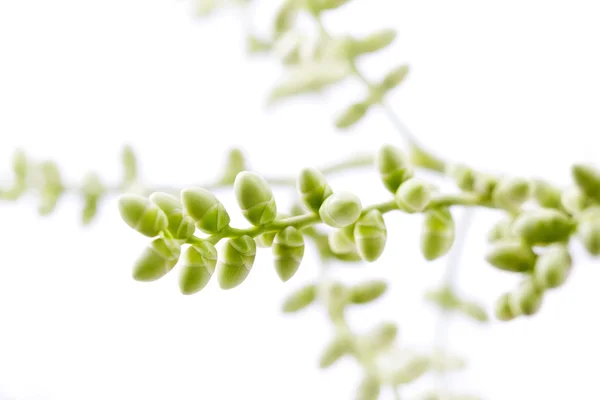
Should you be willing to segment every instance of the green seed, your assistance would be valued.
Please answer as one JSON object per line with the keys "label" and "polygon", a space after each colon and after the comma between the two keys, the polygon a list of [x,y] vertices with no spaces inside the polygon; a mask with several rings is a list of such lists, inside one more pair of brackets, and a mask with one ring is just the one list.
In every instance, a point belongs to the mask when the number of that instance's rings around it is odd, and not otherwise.
{"label": "green seed", "polygon": [[294,276],[298,269],[304,254],[304,239],[301,233],[294,227],[289,226],[277,233],[274,240],[272,249],[274,257],[275,267],[277,274],[284,283]]}
{"label": "green seed", "polygon": [[589,205],[590,199],[577,187],[570,187],[563,192],[561,196],[561,204],[564,209],[569,213],[573,215],[579,214],[581,212]]}
{"label": "green seed", "polygon": [[572,175],[573,179],[577,185],[586,196],[591,198],[600,203],[600,171],[596,168],[594,166],[581,164],[577,164],[572,166]]}
{"label": "green seed", "polygon": [[495,309],[495,315],[498,320],[504,321],[508,321],[512,320],[518,316],[518,313],[515,313],[511,306],[511,293],[504,293],[497,299]]}
{"label": "green seed", "polygon": [[167,228],[168,222],[166,215],[160,208],[143,196],[127,194],[123,195],[119,198],[119,209],[122,219],[132,228],[142,234],[149,237],[154,237]]}
{"label": "green seed", "polygon": [[218,281],[221,288],[225,290],[234,288],[241,284],[248,276],[254,262],[256,254],[256,245],[253,239],[249,236],[245,235],[240,237],[230,239],[226,241],[220,256],[217,268],[218,274]]}
{"label": "green seed", "polygon": [[541,180],[535,180],[533,183],[533,198],[537,201],[539,205],[545,208],[555,208],[560,209],[562,205],[561,204],[561,196],[562,194],[560,190],[549,183]]}
{"label": "green seed", "polygon": [[385,281],[377,280],[371,280],[358,284],[354,286],[349,289],[349,298],[351,303],[356,304],[365,304],[376,300],[382,296],[386,292],[387,288],[387,284]]}
{"label": "green seed", "polygon": [[473,169],[463,164],[453,164],[448,167],[447,173],[455,182],[457,184],[458,188],[464,191],[470,192],[474,190],[476,177]]}
{"label": "green seed", "polygon": [[188,215],[196,222],[196,226],[205,233],[214,234],[218,233],[230,224],[230,218],[226,210],[222,204],[212,193],[205,189],[201,188],[189,188],[182,191],[181,196],[181,201]]}
{"label": "green seed", "polygon": [[137,158],[131,146],[127,145],[122,148],[121,159],[123,174],[123,181],[126,185],[130,185],[136,181],[138,173]]}
{"label": "green seed", "polygon": [[385,76],[383,80],[379,86],[384,92],[386,92],[395,88],[402,83],[405,79],[409,72],[409,66],[405,65],[400,65],[402,66],[397,67],[392,70]]}
{"label": "green seed", "polygon": [[579,223],[577,229],[578,236],[586,249],[591,255],[596,256],[600,255],[600,206],[595,206],[587,209],[579,215]]}
{"label": "green seed", "polygon": [[509,217],[505,217],[494,224],[490,230],[487,238],[488,242],[492,243],[496,242],[515,238],[512,231],[512,227],[513,219]]}
{"label": "green seed", "polygon": [[318,212],[324,201],[333,193],[324,176],[321,172],[314,168],[305,168],[300,173],[297,182],[297,189],[301,197],[303,203],[309,211]]}
{"label": "green seed", "polygon": [[398,207],[402,210],[410,213],[421,212],[427,207],[432,197],[431,188],[426,182],[418,178],[412,178],[401,184],[395,194],[395,201]]}
{"label": "green seed", "polygon": [[543,298],[543,293],[534,283],[531,279],[526,279],[521,282],[518,288],[510,294],[510,301],[511,307],[515,313],[530,316],[536,313],[540,309]]}
{"label": "green seed", "polygon": [[189,295],[194,294],[202,290],[208,283],[214,273],[217,261],[217,251],[212,243],[206,242],[200,244],[191,246],[183,253],[182,262],[179,279],[179,285],[181,293],[185,295]]}
{"label": "green seed", "polygon": [[565,213],[554,209],[537,209],[521,213],[515,220],[513,226],[513,231],[516,235],[521,237],[530,244],[535,245],[545,245],[557,242],[567,241],[573,232],[576,225]]}
{"label": "green seed", "polygon": [[535,265],[534,276],[536,286],[545,289],[556,288],[562,285],[567,279],[570,273],[572,266],[572,260],[567,247],[562,245],[558,245],[547,249],[544,253],[539,256]]}
{"label": "green seed", "polygon": [[376,375],[370,374],[366,374],[360,382],[356,392],[355,400],[375,400],[379,399],[381,389],[381,385]]}
{"label": "green seed", "polygon": [[323,222],[331,227],[340,228],[353,224],[360,216],[362,209],[362,205],[358,196],[348,192],[339,192],[328,197],[323,203],[319,210],[319,214]]}
{"label": "green seed", "polygon": [[351,105],[344,110],[336,119],[335,123],[336,127],[340,129],[344,129],[348,128],[352,126],[361,120],[366,114],[369,108],[370,104],[367,102],[360,102]]}
{"label": "green seed", "polygon": [[530,195],[530,183],[526,180],[522,178],[504,178],[495,187],[493,193],[493,200],[496,205],[510,211],[517,210],[521,205],[527,201]]}
{"label": "green seed", "polygon": [[293,292],[283,301],[282,310],[285,313],[294,313],[304,309],[314,303],[317,297],[317,287],[313,284],[309,284],[298,289]]}
{"label": "green seed", "polygon": [[445,208],[439,208],[430,210],[425,213],[424,226],[421,235],[421,251],[427,261],[431,261],[446,255],[451,248],[454,241],[455,233],[455,226],[450,211]]}
{"label": "green seed", "polygon": [[485,257],[488,263],[499,269],[512,272],[524,272],[531,271],[534,267],[537,256],[529,246],[523,242],[518,240],[508,240],[494,243],[488,251]]}
{"label": "green seed", "polygon": [[339,229],[329,233],[328,238],[328,242],[329,246],[333,253],[340,255],[343,254],[348,254],[357,252],[356,245],[352,239],[347,233],[346,229]]}
{"label": "green seed", "polygon": [[387,144],[381,147],[378,152],[376,158],[376,165],[384,185],[390,192],[395,194],[401,184],[413,176],[414,170],[407,156],[401,150],[394,146]]}
{"label": "green seed", "polygon": [[340,336],[342,335],[336,337],[327,344],[323,350],[320,356],[319,361],[319,367],[322,369],[328,368],[334,364],[343,357],[351,352],[352,349],[351,342],[346,336]]}
{"label": "green seed", "polygon": [[256,173],[247,171],[243,171],[237,175],[234,185],[235,196],[245,218],[253,225],[263,225],[272,222],[277,217],[277,209],[274,197],[271,189],[266,180]]}
{"label": "green seed", "polygon": [[377,260],[382,254],[386,244],[387,236],[387,229],[382,214],[377,210],[371,210],[358,219],[355,224],[353,232],[357,250],[363,260],[370,262]]}
{"label": "green seed", "polygon": [[351,52],[353,56],[358,56],[364,54],[376,52],[383,49],[391,44],[396,39],[396,31],[389,29],[383,29],[369,35],[362,39],[353,40]]}
{"label": "green seed", "polygon": [[220,182],[227,184],[233,184],[237,175],[248,168],[246,158],[241,148],[230,148],[227,154],[224,171],[221,177]]}
{"label": "green seed", "polygon": [[480,173],[475,175],[474,190],[477,194],[486,198],[491,198],[494,191],[498,182],[497,178],[489,174]]}
{"label": "green seed", "polygon": [[161,192],[156,192],[150,195],[149,199],[161,209],[167,217],[168,221],[168,230],[176,239],[185,240],[189,239],[195,232],[194,220],[190,217],[184,214],[183,206],[177,198],[169,194]]}
{"label": "green seed", "polygon": [[132,275],[136,281],[148,282],[158,280],[171,271],[178,261],[180,254],[180,245],[175,241],[162,238],[155,238],[139,257],[134,264]]}

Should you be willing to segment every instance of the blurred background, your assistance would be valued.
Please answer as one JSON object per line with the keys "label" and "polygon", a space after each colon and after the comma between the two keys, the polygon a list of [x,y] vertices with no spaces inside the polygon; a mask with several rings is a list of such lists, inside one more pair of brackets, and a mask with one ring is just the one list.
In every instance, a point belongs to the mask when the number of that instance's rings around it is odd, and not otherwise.
{"label": "blurred background", "polygon": [[[250,58],[245,52],[245,29],[250,20],[257,32],[267,31],[277,0],[262,0],[250,18],[235,10],[201,21],[194,15],[192,3],[169,0],[107,0],[100,2],[68,0],[0,1],[0,161],[0,177],[10,177],[10,158],[17,147],[37,158],[55,158],[68,180],[77,182],[87,170],[96,170],[108,183],[120,181],[119,149],[127,142],[139,153],[144,184],[180,187],[208,182],[219,174],[228,147],[243,146],[255,171],[292,177],[301,167],[325,165],[355,151],[375,151],[384,143],[403,144],[383,114],[374,112],[348,132],[337,132],[332,123],[335,114],[365,90],[358,82],[349,82],[322,96],[310,96],[267,108],[266,97],[282,69],[269,58]],[[297,276],[283,285],[276,276],[269,251],[260,251],[250,278],[234,291],[220,291],[214,281],[201,293],[187,297],[178,293],[176,273],[150,285],[131,280],[131,265],[147,241],[122,223],[113,197],[102,206],[98,219],[86,229],[79,223],[80,198],[67,197],[52,216],[37,217],[34,196],[15,203],[0,203],[0,400],[139,399],[347,399],[353,393],[360,369],[350,360],[324,372],[317,369],[317,356],[333,330],[320,308],[289,317],[280,313],[282,297],[319,274],[314,249],[310,248]],[[600,162],[600,54],[598,49],[600,6],[595,1],[411,1],[357,0],[323,22],[332,32],[366,34],[383,27],[397,28],[400,36],[392,47],[361,65],[367,75],[377,77],[403,61],[412,67],[406,82],[390,97],[390,104],[419,139],[435,152],[489,171],[548,178],[560,184],[569,182],[569,165],[578,161]],[[454,317],[447,340],[452,350],[468,359],[467,369],[450,377],[450,386],[493,400],[600,398],[596,367],[600,354],[600,326],[595,307],[599,301],[600,267],[577,248],[574,274],[565,287],[547,296],[540,313],[533,318],[482,326]],[[379,302],[351,314],[350,323],[360,332],[383,318],[399,321],[401,345],[426,350],[433,340],[437,311],[423,300],[423,291],[436,285],[443,274],[444,260],[426,263],[418,250],[420,218],[392,212],[388,217],[389,245],[378,263],[358,266],[335,265],[334,273],[347,283],[380,276],[388,280],[391,290]],[[482,301],[490,310],[499,294],[515,285],[515,277],[489,267],[484,261],[485,233],[500,214],[480,210],[469,233],[458,280],[459,292]],[[369,169],[332,179],[334,190],[354,190],[367,205],[388,197],[375,172]],[[228,209],[236,210],[231,190],[218,192]],[[292,191],[276,191],[279,204],[290,204]],[[405,393],[409,394],[431,383],[427,377]],[[244,225],[243,218],[232,211],[234,223]]]}

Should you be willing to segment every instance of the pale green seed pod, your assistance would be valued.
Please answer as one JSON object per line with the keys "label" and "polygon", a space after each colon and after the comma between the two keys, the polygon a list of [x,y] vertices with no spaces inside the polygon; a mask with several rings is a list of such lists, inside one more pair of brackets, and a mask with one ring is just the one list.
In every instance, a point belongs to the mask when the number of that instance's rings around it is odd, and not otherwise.
{"label": "pale green seed pod", "polygon": [[309,284],[298,289],[294,291],[288,295],[283,302],[282,309],[283,313],[294,313],[304,309],[314,303],[317,297],[317,286],[314,284]]}
{"label": "pale green seed pod", "polygon": [[589,205],[590,199],[577,187],[570,187],[563,191],[561,198],[561,204],[564,209],[569,213],[573,215],[579,214],[581,212]]}
{"label": "pale green seed pod", "polygon": [[535,314],[540,309],[543,298],[543,291],[536,287],[532,279],[527,278],[520,283],[517,289],[510,293],[510,302],[513,312],[528,316]]}
{"label": "pale green seed pod", "polygon": [[329,246],[333,253],[338,254],[336,255],[347,254],[357,252],[356,244],[355,243],[350,235],[348,235],[346,229],[339,229],[329,233],[328,238],[328,242]]}
{"label": "pale green seed pod", "polygon": [[182,294],[187,295],[195,294],[203,289],[209,282],[215,270],[218,256],[214,245],[205,241],[200,244],[190,246],[184,253],[182,259],[182,264],[180,268],[179,282],[179,287]]}
{"label": "pale green seed pod", "polygon": [[587,197],[591,198],[597,202],[600,202],[600,171],[592,165],[576,164],[572,166],[572,176],[574,181],[581,190]]}
{"label": "pale green seed pod", "polygon": [[534,271],[534,277],[536,286],[543,289],[549,289],[556,288],[564,284],[570,274],[572,267],[572,259],[566,246],[558,245],[548,249],[538,257]]}
{"label": "pale green seed pod", "polygon": [[495,186],[492,197],[493,197],[493,201],[497,206],[510,211],[516,210],[529,199],[530,193],[530,182],[522,178],[513,177],[503,179]]}
{"label": "pale green seed pod", "polygon": [[395,201],[398,207],[402,210],[411,213],[420,212],[424,210],[431,201],[432,193],[430,185],[418,178],[410,178],[410,179],[401,184],[395,194]]}
{"label": "pale green seed pod", "polygon": [[376,52],[381,50],[392,44],[396,37],[396,31],[389,29],[383,29],[369,35],[362,39],[354,40],[351,52],[354,57],[364,54]]}
{"label": "pale green seed pod", "polygon": [[333,194],[333,192],[322,173],[314,168],[305,168],[300,173],[297,182],[297,189],[301,197],[303,203],[307,209],[316,213],[319,212],[320,207],[327,198]]}
{"label": "pale green seed pod", "polygon": [[538,179],[533,182],[532,193],[533,197],[539,205],[545,208],[555,208],[559,209],[562,207],[561,200],[562,193],[559,189],[553,186],[549,183]]}
{"label": "pale green seed pod", "polygon": [[137,158],[131,146],[127,145],[122,149],[121,158],[122,167],[123,175],[123,181],[126,186],[130,185],[137,180],[138,173]]}
{"label": "pale green seed pod", "polygon": [[319,368],[324,369],[330,367],[343,357],[348,354],[352,351],[352,345],[351,341],[347,336],[343,335],[338,335],[331,340],[325,347],[322,352],[319,358]]}
{"label": "pale green seed pod", "polygon": [[418,355],[411,356],[411,358],[404,362],[393,371],[392,376],[390,380],[393,385],[405,385],[415,381],[418,379],[431,369],[432,363],[429,357]]}
{"label": "pale green seed pod", "polygon": [[367,113],[369,109],[370,103],[368,102],[359,102],[351,105],[344,110],[336,119],[335,123],[336,127],[340,129],[344,129],[348,128],[352,126],[361,120]]}
{"label": "pale green seed pod", "polygon": [[230,224],[230,217],[222,203],[208,190],[201,188],[188,188],[181,191],[181,201],[188,215],[196,222],[196,226],[205,233],[215,234],[221,231]]}
{"label": "pale green seed pod", "polygon": [[359,218],[355,224],[353,232],[354,240],[356,244],[356,248],[362,259],[369,262],[373,262],[379,258],[384,251],[387,239],[387,229],[381,212],[377,210],[371,210]]}
{"label": "pale green seed pod", "polygon": [[576,226],[575,222],[562,212],[554,209],[537,209],[524,212],[516,217],[512,227],[514,234],[522,238],[528,243],[534,245],[545,245],[557,242],[562,242],[568,240]]}
{"label": "pale green seed pod", "polygon": [[531,248],[525,243],[519,240],[508,240],[494,243],[487,252],[485,257],[487,262],[498,269],[511,272],[524,272],[531,271],[534,267],[537,257]]}
{"label": "pale green seed pod", "polygon": [[487,237],[488,242],[492,243],[500,241],[504,241],[510,239],[515,239],[512,229],[513,218],[505,217],[495,223],[490,230]]}
{"label": "pale green seed pod", "polygon": [[438,306],[441,310],[448,311],[454,310],[460,307],[461,301],[458,296],[451,287],[447,286],[442,286],[442,287],[426,291],[425,296],[424,296],[426,300]]}
{"label": "pale green seed pod", "polygon": [[272,190],[266,180],[256,173],[248,171],[243,171],[237,175],[234,185],[235,196],[245,218],[252,224],[257,226],[267,224],[275,220],[277,213],[277,209]]}
{"label": "pale green seed pod", "polygon": [[398,328],[396,324],[392,322],[381,322],[374,327],[364,338],[368,346],[371,351],[376,353],[381,352],[389,348],[393,344],[397,337],[398,333]]}
{"label": "pale green seed pod", "polygon": [[227,240],[221,252],[217,268],[218,274],[218,281],[221,289],[228,290],[236,287],[242,283],[247,277],[254,263],[256,252],[256,245],[253,239],[249,236],[245,235],[240,237],[234,238]]}
{"label": "pale green seed pod", "polygon": [[401,184],[410,178],[414,175],[414,169],[405,153],[404,153],[398,148],[387,143],[380,148],[376,156],[376,165],[384,185],[391,193],[395,194]]}
{"label": "pale green seed pod", "polygon": [[360,216],[362,211],[362,204],[359,197],[349,192],[340,192],[331,195],[325,200],[319,210],[319,216],[324,223],[335,228],[343,228],[356,222]]}
{"label": "pale green seed pod", "polygon": [[459,189],[464,190],[462,191],[470,192],[474,190],[476,177],[473,169],[463,164],[453,164],[448,167],[446,172],[455,182]]}
{"label": "pale green seed pod", "polygon": [[492,195],[498,183],[497,178],[489,174],[483,173],[475,174],[475,179],[473,188],[474,192],[486,198],[491,198]]}
{"label": "pale green seed pod", "polygon": [[409,65],[402,65],[395,68],[388,73],[378,87],[384,92],[386,92],[395,88],[401,84],[405,79],[409,72]]}
{"label": "pale green seed pod", "polygon": [[149,237],[154,237],[167,228],[168,222],[166,215],[161,209],[145,197],[137,195],[127,194],[119,197],[119,209],[122,219],[132,228],[142,234]]}
{"label": "pale green seed pod", "polygon": [[285,282],[294,276],[298,269],[303,258],[305,245],[303,236],[295,227],[289,226],[278,232],[275,237],[272,248],[274,259],[275,269],[280,279]]}
{"label": "pale green seed pod", "polygon": [[246,158],[243,152],[240,148],[235,147],[230,149],[229,148],[227,155],[223,173],[221,174],[220,182],[226,184],[233,184],[237,175],[248,168]]}
{"label": "pale green seed pod", "polygon": [[450,211],[446,208],[437,208],[425,211],[425,216],[423,229],[421,233],[421,242],[420,240],[421,251],[427,261],[431,261],[446,255],[453,245],[455,234],[455,226]]}
{"label": "pale green seed pod", "polygon": [[511,305],[511,293],[504,293],[497,299],[495,307],[495,316],[498,320],[505,321],[509,321],[515,319],[520,313],[514,311]]}
{"label": "pale green seed pod", "polygon": [[150,195],[149,199],[163,211],[167,217],[168,223],[168,229],[174,238],[181,240],[187,240],[195,233],[195,222],[191,217],[184,214],[183,206],[177,198],[169,194],[161,192],[155,192]]}
{"label": "pale green seed pod", "polygon": [[386,282],[381,280],[372,280],[360,283],[354,286],[349,289],[349,299],[351,303],[356,304],[365,304],[376,300],[382,296],[386,291],[388,286]]}
{"label": "pale green seed pod", "polygon": [[484,307],[481,305],[471,301],[462,301],[459,306],[459,310],[465,315],[479,322],[487,322],[489,319],[488,315]]}
{"label": "pale green seed pod", "polygon": [[596,206],[587,209],[579,215],[579,223],[577,229],[578,236],[583,245],[590,254],[594,256],[600,255],[600,207]]}
{"label": "pale green seed pod", "polygon": [[136,281],[147,282],[158,280],[167,274],[177,264],[180,254],[180,245],[175,241],[163,238],[155,238],[139,257],[134,264],[132,276]]}
{"label": "pale green seed pod", "polygon": [[361,380],[356,392],[354,399],[357,400],[375,400],[379,399],[381,388],[381,384],[378,379],[376,375],[372,374],[367,374]]}

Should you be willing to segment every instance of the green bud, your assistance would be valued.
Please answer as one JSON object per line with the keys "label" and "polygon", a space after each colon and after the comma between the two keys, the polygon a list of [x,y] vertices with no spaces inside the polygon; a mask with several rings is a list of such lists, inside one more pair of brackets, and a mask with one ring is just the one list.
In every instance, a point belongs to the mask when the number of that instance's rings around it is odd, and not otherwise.
{"label": "green bud", "polygon": [[493,175],[483,173],[475,174],[474,191],[479,195],[490,199],[499,181]]}
{"label": "green bud", "polygon": [[534,267],[537,256],[529,246],[520,240],[508,240],[494,243],[488,251],[485,257],[488,263],[499,269],[512,272],[524,272],[531,271]]}
{"label": "green bud", "polygon": [[536,313],[539,309],[542,303],[543,297],[543,293],[534,283],[531,279],[528,278],[521,282],[518,288],[514,292],[510,293],[510,301],[511,307],[516,314],[520,314],[530,316]]}
{"label": "green bud", "polygon": [[515,239],[512,229],[513,218],[507,217],[498,221],[493,225],[488,234],[487,240],[491,243],[501,241],[509,239]]}
{"label": "green bud", "polygon": [[352,344],[348,337],[341,335],[337,336],[326,345],[321,354],[319,360],[319,367],[322,369],[328,368],[334,364],[343,357],[348,354],[352,351]]}
{"label": "green bud", "polygon": [[268,248],[272,246],[276,235],[278,235],[276,231],[272,232],[268,232],[258,235],[255,239],[255,241],[258,247],[264,248]]}
{"label": "green bud", "polygon": [[449,166],[447,171],[447,175],[451,177],[455,182],[457,184],[458,188],[464,191],[470,192],[474,190],[476,177],[473,169],[462,164],[453,164]]}
{"label": "green bud", "polygon": [[376,164],[382,180],[385,186],[390,192],[395,194],[401,184],[413,176],[414,170],[407,157],[401,150],[394,146],[387,144],[380,148],[376,156]]}
{"label": "green bud", "polygon": [[357,252],[356,245],[352,238],[347,233],[346,229],[339,229],[329,233],[328,238],[328,242],[329,246],[333,253],[338,254],[347,254]]}
{"label": "green bud", "polygon": [[285,282],[295,275],[303,258],[305,245],[303,236],[297,229],[291,226],[289,226],[277,233],[274,240],[272,249],[274,257],[275,267],[277,273],[280,279]]}
{"label": "green bud", "polygon": [[488,315],[484,307],[476,303],[469,301],[464,301],[460,303],[459,310],[465,315],[477,321],[482,322],[486,322],[489,320]]}
{"label": "green bud", "polygon": [[495,315],[498,320],[504,321],[508,321],[512,320],[518,316],[519,314],[514,311],[511,305],[511,293],[504,293],[497,299],[495,309]]}
{"label": "green bud", "polygon": [[156,192],[150,195],[149,199],[163,211],[167,217],[168,221],[168,230],[176,239],[185,240],[189,239],[195,232],[194,220],[190,217],[184,214],[183,206],[177,198],[169,194],[161,192]]}
{"label": "green bud", "polygon": [[274,197],[271,189],[265,179],[253,172],[243,171],[237,175],[234,185],[235,196],[245,218],[253,225],[263,225],[272,222],[277,217],[277,209]]}
{"label": "green bud", "polygon": [[411,178],[401,184],[395,194],[395,201],[398,207],[402,210],[410,213],[421,212],[427,207],[432,197],[431,188],[426,182],[418,178]]}
{"label": "green bud", "polygon": [[370,262],[377,260],[382,254],[386,244],[387,236],[387,231],[384,219],[380,211],[376,210],[371,210],[359,218],[354,227],[353,234],[357,250],[363,260]]}
{"label": "green bud", "polygon": [[408,74],[409,70],[409,65],[402,65],[395,68],[386,75],[383,80],[380,84],[379,87],[382,91],[386,92],[390,90],[395,88],[403,82]]}
{"label": "green bud", "polygon": [[361,380],[356,392],[355,400],[375,400],[379,399],[381,389],[381,385],[376,375],[371,374],[367,374]]}
{"label": "green bud", "polygon": [[460,299],[450,286],[444,286],[433,290],[430,290],[425,293],[425,299],[430,302],[434,304],[444,311],[454,310],[460,307],[461,301]]}
{"label": "green bud", "polygon": [[544,253],[539,256],[535,265],[534,276],[536,286],[545,289],[556,288],[562,285],[566,280],[570,273],[572,265],[572,259],[566,246],[558,245],[547,249]]}
{"label": "green bud", "polygon": [[286,1],[281,4],[277,10],[274,18],[273,33],[276,38],[280,36],[284,33],[289,31],[292,27],[297,16],[299,11],[295,3],[290,1]]}
{"label": "green bud", "polygon": [[398,329],[395,323],[389,322],[382,322],[373,328],[363,339],[371,352],[375,353],[379,353],[388,349],[393,344],[397,337]]}
{"label": "green bud", "polygon": [[45,161],[40,164],[39,168],[41,175],[42,186],[40,196],[40,203],[38,207],[38,213],[43,216],[50,214],[55,208],[61,195],[65,189],[60,172],[56,163],[52,161]]}
{"label": "green bud", "polygon": [[351,105],[342,112],[336,119],[335,123],[336,127],[340,129],[344,129],[348,128],[352,126],[361,120],[366,114],[369,108],[370,104],[367,102],[360,102]]}
{"label": "green bud", "polygon": [[578,235],[583,245],[590,254],[594,256],[600,255],[600,207],[590,207],[580,214],[579,219],[579,223],[577,229]]}
{"label": "green bud", "polygon": [[303,203],[309,211],[318,212],[321,206],[326,199],[333,194],[331,187],[328,184],[323,174],[315,168],[305,168],[300,173],[297,182],[297,189],[301,197]]}
{"label": "green bud", "polygon": [[86,198],[84,201],[84,205],[81,214],[81,221],[83,225],[87,225],[91,223],[95,217],[97,213],[98,209],[98,198]]}
{"label": "green bud", "polygon": [[325,200],[319,210],[319,214],[322,221],[331,227],[340,228],[350,225],[357,221],[361,214],[362,210],[362,205],[360,199],[355,195],[349,192],[340,192],[331,195]]}
{"label": "green bud", "polygon": [[148,237],[154,237],[167,228],[168,222],[165,213],[157,206],[146,198],[138,195],[126,194],[119,197],[119,209],[121,217],[131,228]]}
{"label": "green bud", "polygon": [[493,192],[493,200],[496,205],[509,211],[518,209],[523,203],[527,201],[530,195],[530,185],[528,181],[522,178],[504,178],[496,186]]}
{"label": "green bud", "polygon": [[205,241],[200,244],[190,246],[183,254],[183,261],[180,269],[179,282],[179,287],[182,294],[189,295],[194,294],[200,291],[207,285],[215,270],[217,261],[217,251],[214,245]]}
{"label": "green bud", "polygon": [[219,232],[229,225],[230,218],[226,210],[222,204],[212,193],[205,189],[201,188],[188,188],[181,191],[181,200],[188,215],[192,217],[196,222],[196,226],[204,232],[214,234]]}
{"label": "green bud", "polygon": [[600,202],[600,171],[596,168],[590,165],[577,164],[572,166],[572,176],[574,181],[584,194],[598,202]]}
{"label": "green bud", "polygon": [[121,155],[121,159],[123,174],[123,181],[125,185],[129,185],[136,181],[138,173],[137,160],[136,156],[131,146],[127,145],[123,148]]}
{"label": "green bud", "polygon": [[283,301],[282,310],[285,313],[294,313],[304,309],[314,303],[317,297],[317,287],[313,284],[309,284],[298,289],[293,292]]}
{"label": "green bud", "polygon": [[351,303],[356,304],[365,304],[376,300],[382,296],[387,289],[387,284],[385,281],[377,280],[365,281],[367,282],[360,283],[354,286],[349,289],[349,299]]}
{"label": "green bud", "polygon": [[98,175],[94,173],[89,173],[84,177],[81,190],[84,198],[84,205],[81,216],[83,225],[87,225],[92,221],[97,212],[99,199],[106,193],[106,188],[102,183]]}
{"label": "green bud", "polygon": [[432,261],[446,255],[451,248],[454,241],[455,233],[455,226],[450,211],[446,208],[436,208],[425,212],[424,226],[421,235],[421,251],[427,261]]}
{"label": "green bud", "polygon": [[253,239],[249,236],[245,235],[240,237],[234,238],[227,240],[222,250],[220,259],[218,263],[218,279],[220,287],[225,290],[234,288],[241,284],[247,277],[253,265],[256,254],[256,245]]}
{"label": "green bud", "polygon": [[554,209],[537,209],[525,212],[517,216],[513,224],[513,232],[524,239],[528,243],[534,245],[544,245],[568,240],[577,225],[564,213]]}
{"label": "green bud", "polygon": [[15,176],[15,180],[19,183],[25,182],[29,169],[29,162],[23,150],[17,149],[13,155],[12,164],[12,168]]}
{"label": "green bud", "polygon": [[223,173],[219,181],[225,184],[233,184],[237,175],[243,171],[247,170],[247,163],[246,158],[243,152],[240,148],[230,148],[227,154],[225,166]]}
{"label": "green bud", "polygon": [[579,213],[583,211],[589,204],[589,199],[579,188],[575,187],[570,187],[563,192],[561,196],[561,204],[564,209],[569,213],[574,215]]}
{"label": "green bud", "polygon": [[562,194],[560,190],[549,183],[542,180],[535,180],[533,183],[533,197],[537,202],[541,206],[545,208],[561,208],[561,196]]}
{"label": "green bud", "polygon": [[414,355],[395,369],[392,375],[391,383],[395,385],[404,385],[415,381],[429,371],[432,365],[430,358],[428,357],[418,355]]}
{"label": "green bud", "polygon": [[338,282],[333,282],[329,284],[326,290],[326,300],[327,310],[331,320],[336,320],[343,316],[346,307],[349,301],[349,296],[348,289]]}
{"label": "green bud", "polygon": [[383,29],[369,35],[362,39],[354,39],[352,47],[352,56],[359,56],[364,54],[376,52],[381,50],[392,44],[398,34],[392,29]]}
{"label": "green bud", "polygon": [[180,254],[180,245],[175,241],[163,238],[156,238],[151,243],[144,251],[134,264],[132,276],[137,281],[148,282],[158,280],[167,274],[177,264]]}

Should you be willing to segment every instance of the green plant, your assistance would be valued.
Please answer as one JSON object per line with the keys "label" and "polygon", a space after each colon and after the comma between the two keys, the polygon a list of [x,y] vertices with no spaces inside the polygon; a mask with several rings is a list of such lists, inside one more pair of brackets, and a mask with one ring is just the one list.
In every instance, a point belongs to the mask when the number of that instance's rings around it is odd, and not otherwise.
{"label": "green plant", "polygon": [[[361,120],[372,107],[384,107],[397,128],[406,136],[408,147],[405,152],[396,146],[384,145],[375,157],[354,158],[329,168],[305,170],[292,179],[266,179],[247,171],[241,152],[234,150],[229,154],[225,172],[215,184],[183,189],[177,198],[161,191],[136,186],[135,162],[131,150],[124,151],[124,184],[112,188],[103,186],[96,175],[90,175],[80,187],[70,187],[63,182],[54,163],[28,163],[21,152],[16,154],[14,186],[2,193],[7,199],[15,199],[29,188],[40,193],[40,214],[49,214],[65,191],[82,193],[84,201],[83,221],[90,222],[103,195],[125,191],[137,193],[121,197],[120,203],[123,220],[153,241],[134,265],[134,279],[146,281],[158,279],[180,263],[180,290],[187,295],[200,291],[216,271],[221,288],[230,289],[240,284],[251,271],[257,244],[273,249],[276,270],[283,281],[290,280],[301,263],[305,238],[317,246],[325,263],[335,260],[346,262],[374,262],[384,249],[387,237],[384,214],[397,211],[423,214],[422,250],[425,260],[433,260],[447,255],[453,247],[458,252],[458,239],[465,236],[454,228],[464,229],[468,222],[454,222],[450,208],[455,206],[496,208],[507,214],[490,232],[491,248],[486,260],[495,267],[523,275],[523,284],[498,299],[497,317],[505,320],[534,313],[540,307],[544,292],[563,283],[572,265],[567,245],[571,239],[579,239],[592,256],[599,254],[598,224],[600,173],[588,166],[573,166],[574,187],[563,190],[553,187],[550,183],[510,177],[493,176],[433,156],[410,135],[384,103],[385,94],[403,80],[408,70],[404,65],[396,68],[379,83],[369,83],[356,68],[356,58],[384,47],[393,40],[393,32],[386,30],[362,39],[332,38],[320,22],[320,15],[342,4],[338,2],[286,2],[278,14],[272,41],[252,38],[253,50],[267,51],[291,36],[294,18],[301,14],[311,15],[319,28],[318,45],[306,52],[301,40],[282,59],[289,69],[287,77],[272,92],[271,103],[292,96],[325,89],[346,78],[354,77],[363,81],[368,89],[366,99],[343,110],[335,125],[343,129]],[[326,367],[345,355],[353,355],[364,368],[364,380],[357,385],[360,398],[376,398],[381,385],[398,386],[408,384],[429,370],[446,368],[446,354],[412,355],[400,352],[393,344],[397,328],[386,322],[364,337],[354,334],[344,319],[344,312],[352,306],[376,300],[385,290],[385,282],[370,282],[350,287],[324,278],[292,294],[283,307],[287,312],[296,311],[320,298],[338,332],[324,352],[320,365]],[[353,193],[334,193],[325,178],[328,172],[351,166],[374,165],[391,196],[380,203],[364,206]],[[487,319],[484,311],[470,300],[459,298],[449,284],[429,293],[426,297],[448,311],[457,311],[483,322]],[[232,185],[241,211],[252,226],[245,228],[230,227],[228,213],[209,189]],[[270,185],[297,185],[301,208],[292,206],[288,216],[279,212]],[[429,170],[454,180],[459,191],[443,194],[433,185],[413,176],[421,170]],[[457,263],[457,256],[448,259],[451,272]],[[218,253],[215,245],[222,241],[225,245]]]}

